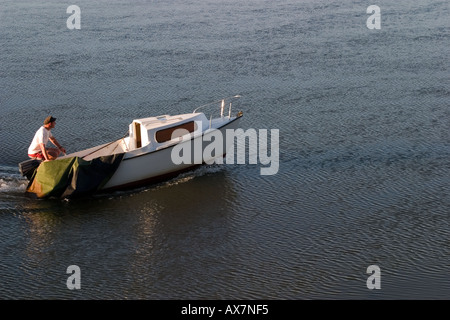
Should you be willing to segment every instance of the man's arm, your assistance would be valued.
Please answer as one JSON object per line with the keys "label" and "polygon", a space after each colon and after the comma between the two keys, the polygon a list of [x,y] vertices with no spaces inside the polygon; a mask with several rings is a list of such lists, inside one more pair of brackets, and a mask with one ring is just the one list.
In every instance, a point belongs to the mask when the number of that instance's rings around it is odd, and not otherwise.
{"label": "man's arm", "polygon": [[56,138],[52,136],[52,137],[49,138],[50,141],[60,150],[64,153],[66,153],[66,152],[65,148],[62,147],[56,139]]}

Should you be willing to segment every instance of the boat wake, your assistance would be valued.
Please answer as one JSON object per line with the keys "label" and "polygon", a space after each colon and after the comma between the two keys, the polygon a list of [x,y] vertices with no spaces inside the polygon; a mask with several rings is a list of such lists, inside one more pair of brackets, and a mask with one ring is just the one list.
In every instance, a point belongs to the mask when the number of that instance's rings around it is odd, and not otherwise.
{"label": "boat wake", "polygon": [[[117,191],[111,193],[92,195],[96,198],[98,197],[102,198],[107,197],[126,196],[135,193],[146,192],[146,191],[164,188],[170,188],[170,187],[188,182],[198,177],[219,172],[223,170],[223,166],[215,165],[203,165],[203,166],[181,174],[173,179],[152,185],[143,186],[136,189]],[[28,180],[22,176],[16,167],[0,165],[0,195],[5,195],[14,196],[18,194],[24,194],[28,184]]]}
{"label": "boat wake", "polygon": [[28,180],[20,174],[17,168],[13,167],[0,165],[0,194],[7,193],[24,193],[28,184]]}
{"label": "boat wake", "polygon": [[203,165],[199,167],[190,171],[183,173],[172,179],[165,182],[160,183],[157,187],[164,188],[169,187],[183,183],[185,183],[197,177],[200,177],[205,175],[212,174],[222,171],[225,167],[218,165]]}

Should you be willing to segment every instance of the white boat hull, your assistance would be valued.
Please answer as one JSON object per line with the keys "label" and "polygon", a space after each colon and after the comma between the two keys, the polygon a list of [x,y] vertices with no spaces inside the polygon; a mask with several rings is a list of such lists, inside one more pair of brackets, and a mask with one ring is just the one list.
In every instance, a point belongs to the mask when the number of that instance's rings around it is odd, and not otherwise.
{"label": "white boat hull", "polygon": [[[124,158],[119,166],[109,181],[105,184],[101,190],[106,191],[136,187],[142,185],[161,181],[170,178],[204,163],[211,159],[203,159],[203,161],[191,161],[187,163],[175,164],[172,160],[172,154],[173,150],[176,146],[181,147],[181,144],[190,145],[200,144],[203,145],[210,143],[207,138],[210,133],[206,131],[194,137],[190,140],[172,144],[164,148],[155,150],[140,154],[132,153],[125,154]],[[232,146],[233,141],[226,141],[226,129],[237,129],[240,116],[228,121],[218,129],[221,133],[224,139],[223,148],[221,154],[215,155],[215,157],[223,157],[228,149]]]}

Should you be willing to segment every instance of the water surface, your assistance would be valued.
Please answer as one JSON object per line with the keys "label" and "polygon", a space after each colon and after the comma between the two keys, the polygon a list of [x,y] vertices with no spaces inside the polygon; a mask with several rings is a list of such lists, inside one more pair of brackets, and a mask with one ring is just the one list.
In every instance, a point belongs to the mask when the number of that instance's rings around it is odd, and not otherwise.
{"label": "water surface", "polygon": [[[56,1],[4,1],[0,10],[0,115],[3,120],[0,129],[0,299],[446,299],[450,298],[449,255],[450,171],[448,25],[449,7],[445,1],[378,1],[382,22],[380,31],[366,28],[367,4],[360,1],[212,1],[135,1],[131,3],[116,1],[78,1],[82,18],[80,31],[66,28],[67,6]],[[242,129],[280,129],[280,169],[275,176],[260,176],[260,165],[216,165],[203,167],[167,182],[130,191],[88,197],[81,200],[34,200],[24,195],[27,182],[18,174],[17,163],[26,159],[26,150],[35,132],[49,113],[58,118],[54,134],[70,153],[124,136],[133,118],[190,112],[200,105],[234,94],[242,94],[238,110],[243,110]],[[81,290],[68,290],[66,268],[77,264],[81,270]],[[366,284],[370,264],[381,268],[381,290],[369,290]]]}

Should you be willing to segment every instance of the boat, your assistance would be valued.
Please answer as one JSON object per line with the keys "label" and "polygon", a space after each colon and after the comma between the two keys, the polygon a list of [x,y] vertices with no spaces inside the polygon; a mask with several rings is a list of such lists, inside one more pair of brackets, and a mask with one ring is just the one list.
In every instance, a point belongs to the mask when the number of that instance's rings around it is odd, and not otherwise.
{"label": "boat", "polygon": [[[19,163],[19,170],[29,181],[26,192],[40,198],[56,197],[61,198],[67,198],[81,195],[134,188],[167,180],[196,167],[222,159],[234,142],[226,138],[226,130],[237,130],[239,121],[243,115],[242,110],[232,116],[232,102],[241,96],[237,95],[200,106],[190,113],[174,115],[162,115],[136,119],[129,124],[128,133],[124,136],[114,141],[62,156],[52,161],[27,160]],[[213,107],[219,106],[218,114],[213,117],[213,113],[207,113],[199,110]],[[217,143],[218,137],[224,137],[224,142]],[[211,149],[211,141],[216,142],[215,147]]]}

